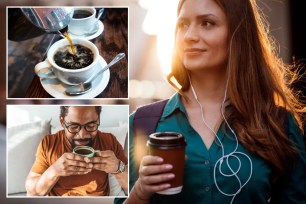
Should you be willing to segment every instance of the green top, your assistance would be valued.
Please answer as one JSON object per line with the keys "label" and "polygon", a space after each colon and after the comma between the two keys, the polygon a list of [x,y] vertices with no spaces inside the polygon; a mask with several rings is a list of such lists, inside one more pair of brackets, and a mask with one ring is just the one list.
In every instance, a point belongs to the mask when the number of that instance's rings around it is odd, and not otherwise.
{"label": "green top", "polygon": [[[218,187],[226,194],[234,194],[239,188],[239,182],[235,176],[223,177],[217,169],[216,173],[217,187],[214,180],[214,167],[222,155],[222,149],[217,140],[207,149],[198,133],[193,129],[188,120],[186,111],[180,100],[179,94],[175,94],[167,103],[164,110],[157,127],[156,132],[171,131],[180,133],[184,135],[187,141],[186,154],[188,158],[185,162],[183,191],[179,194],[173,195],[164,195],[154,194],[151,203],[176,203],[209,204],[230,203],[233,197],[224,195],[216,188]],[[231,168],[235,171],[239,168],[239,163],[237,157],[241,160],[241,167],[237,174],[243,186],[250,176],[250,179],[234,199],[233,203],[239,203],[243,204],[254,203],[258,203],[263,204],[268,202],[271,196],[271,184],[270,179],[272,171],[271,165],[260,157],[251,153],[240,144],[238,144],[237,152],[230,157],[229,161]],[[276,203],[294,203],[299,204],[306,203],[306,157],[305,146],[300,130],[290,114],[288,114],[288,132],[290,140],[297,144],[299,149],[298,158],[292,171],[285,176],[285,181],[277,187],[281,187],[281,193],[277,197],[281,200]],[[134,113],[130,117],[130,141],[130,155],[129,162],[130,166],[129,170],[130,174],[130,190],[137,179],[138,169],[133,168],[134,161],[133,148],[133,123]],[[236,148],[236,143],[233,138],[233,134],[229,131],[225,134],[225,129],[222,124],[217,133],[218,138],[221,140],[225,150],[225,155],[231,152]],[[226,159],[223,159],[222,170],[226,173],[230,173],[229,169],[226,165]],[[125,200],[122,198],[115,199],[115,203],[121,203]],[[252,162],[252,166],[248,159],[245,155],[248,155]]]}

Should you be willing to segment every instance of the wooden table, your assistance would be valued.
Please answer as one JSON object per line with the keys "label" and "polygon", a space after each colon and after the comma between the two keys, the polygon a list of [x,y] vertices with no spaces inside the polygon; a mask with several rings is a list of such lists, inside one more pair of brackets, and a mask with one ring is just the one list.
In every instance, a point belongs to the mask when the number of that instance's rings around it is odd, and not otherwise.
{"label": "wooden table", "polygon": [[[61,38],[58,34],[46,34],[32,27],[30,32],[24,33],[17,29],[26,24],[28,24],[22,16],[15,16],[14,20],[17,21],[9,24],[14,24],[14,27],[9,27],[8,38],[12,40],[8,40],[8,98],[54,98],[46,92],[42,86],[39,78],[35,75],[33,70],[35,65],[46,58],[46,52],[49,46]],[[91,40],[98,48],[101,56],[102,56],[108,64],[118,53],[123,52],[127,55],[110,69],[110,79],[106,89],[95,98],[128,98],[128,8],[105,8],[105,17],[101,19],[104,25],[104,30],[102,34],[96,38]],[[27,39],[19,39],[22,38],[26,38],[26,35],[32,35]],[[11,32],[14,28],[15,33]]]}

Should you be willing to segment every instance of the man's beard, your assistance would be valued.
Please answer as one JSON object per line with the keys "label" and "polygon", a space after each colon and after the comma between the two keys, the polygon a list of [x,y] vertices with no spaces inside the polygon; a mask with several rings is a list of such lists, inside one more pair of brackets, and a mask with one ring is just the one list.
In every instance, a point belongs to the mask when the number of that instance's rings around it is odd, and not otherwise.
{"label": "man's beard", "polygon": [[68,140],[73,150],[77,145],[76,146],[75,141],[86,142],[87,142],[89,143],[85,145],[88,146],[92,147],[94,138],[88,138],[84,139],[74,139]]}

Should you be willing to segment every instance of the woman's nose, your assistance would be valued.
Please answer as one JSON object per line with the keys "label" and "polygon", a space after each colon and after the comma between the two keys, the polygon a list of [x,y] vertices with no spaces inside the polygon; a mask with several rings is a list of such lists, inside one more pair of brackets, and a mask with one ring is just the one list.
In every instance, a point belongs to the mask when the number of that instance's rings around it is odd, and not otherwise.
{"label": "woman's nose", "polygon": [[190,24],[187,29],[184,36],[184,40],[187,42],[193,41],[197,41],[199,40],[198,31],[198,30],[195,25],[191,24]]}

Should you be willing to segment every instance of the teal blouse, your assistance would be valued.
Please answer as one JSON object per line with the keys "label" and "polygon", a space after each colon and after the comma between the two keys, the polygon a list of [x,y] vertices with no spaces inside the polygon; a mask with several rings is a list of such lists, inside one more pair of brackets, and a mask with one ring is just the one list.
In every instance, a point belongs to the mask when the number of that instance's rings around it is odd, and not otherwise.
{"label": "teal blouse", "polygon": [[[222,203],[226,204],[231,202],[233,196],[227,196],[221,193],[220,190],[226,194],[235,194],[239,189],[239,182],[235,176],[226,177],[221,175],[220,170],[214,171],[215,165],[222,155],[222,149],[220,144],[216,141],[207,149],[198,133],[193,129],[188,120],[185,108],[181,102],[179,94],[175,94],[166,105],[155,132],[170,131],[178,132],[184,135],[187,141],[186,154],[188,158],[185,162],[183,191],[179,194],[173,195],[164,195],[154,194],[151,203],[181,203],[204,204],[218,204]],[[238,157],[241,162],[241,166],[237,175],[241,181],[241,185],[245,185],[235,197],[233,201],[234,204],[262,204],[269,203],[271,196],[271,189],[272,185],[270,181],[272,171],[272,167],[264,160],[258,156],[251,153],[240,144],[238,144],[237,152],[228,160],[233,171],[237,171],[239,167]],[[306,204],[306,154],[304,141],[300,130],[290,114],[288,114],[288,134],[292,142],[296,144],[299,150],[297,160],[293,169],[285,175],[283,180],[279,187],[281,191],[277,198],[277,203],[296,204]],[[134,163],[133,146],[133,121],[134,115],[130,115],[130,127],[129,132],[130,150],[129,167],[130,177],[130,190],[137,179],[138,169],[133,168]],[[233,138],[233,134],[221,126],[216,134],[221,141],[224,147],[225,154],[232,152],[236,146],[236,142]],[[221,171],[230,174],[230,169],[225,165],[227,160],[223,160]],[[123,203],[124,199],[115,199],[115,203]],[[251,159],[252,163],[249,160],[245,155]],[[214,178],[215,172],[216,183]]]}

